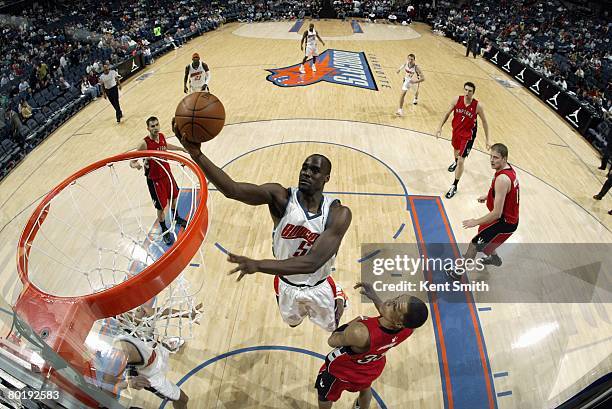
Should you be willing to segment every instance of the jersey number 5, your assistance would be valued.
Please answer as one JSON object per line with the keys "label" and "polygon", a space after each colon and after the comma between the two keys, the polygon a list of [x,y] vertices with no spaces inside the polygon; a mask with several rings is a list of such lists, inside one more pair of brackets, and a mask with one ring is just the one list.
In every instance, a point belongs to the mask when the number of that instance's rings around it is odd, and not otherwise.
{"label": "jersey number 5", "polygon": [[303,256],[308,253],[309,249],[310,251],[311,244],[304,240],[300,243],[300,244],[298,248],[292,257],[296,257]]}

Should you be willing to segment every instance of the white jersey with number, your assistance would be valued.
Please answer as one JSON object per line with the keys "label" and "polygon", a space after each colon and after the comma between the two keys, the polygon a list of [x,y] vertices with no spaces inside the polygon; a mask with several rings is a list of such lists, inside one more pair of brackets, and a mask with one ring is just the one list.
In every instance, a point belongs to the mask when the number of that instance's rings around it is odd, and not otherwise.
{"label": "white jersey with number", "polygon": [[308,30],[307,33],[306,45],[312,47],[316,47],[317,35],[317,34],[316,30],[311,30],[313,31]]}
{"label": "white jersey with number", "polygon": [[402,90],[406,91],[411,88],[412,82],[411,84],[411,79],[416,76],[418,77],[417,69],[417,65],[415,64],[414,66],[410,66],[406,62],[403,67],[404,69],[404,73],[405,77],[402,86]]}
{"label": "white jersey with number", "polygon": [[[318,214],[311,214],[303,208],[298,199],[299,192],[298,188],[290,188],[290,195],[285,212],[278,224],[273,231],[273,253],[276,259],[280,260],[306,255],[312,246],[325,229],[330,213],[330,206],[339,199],[324,194]],[[299,274],[286,276],[285,279],[295,284],[303,284],[312,286],[328,277],[332,271],[335,259],[335,254],[325,264],[312,274]]]}
{"label": "white jersey with number", "polygon": [[405,65],[404,63],[405,79],[409,79],[413,78],[416,74],[417,65],[416,64],[413,66],[412,67],[407,64],[409,63],[406,63]]}
{"label": "white jersey with number", "polygon": [[205,82],[205,71],[203,63],[200,61],[198,67],[194,69],[192,64],[189,65],[189,75],[190,85],[193,90],[200,90],[204,86]]}

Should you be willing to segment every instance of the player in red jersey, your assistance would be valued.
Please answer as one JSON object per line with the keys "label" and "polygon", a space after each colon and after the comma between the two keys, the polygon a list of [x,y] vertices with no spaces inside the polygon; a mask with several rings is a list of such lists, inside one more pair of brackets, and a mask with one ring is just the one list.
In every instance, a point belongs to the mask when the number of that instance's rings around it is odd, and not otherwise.
{"label": "player in red jersey", "polygon": [[[186,227],[186,220],[180,217],[176,209],[177,199],[179,191],[177,184],[173,176],[168,162],[160,160],[146,160],[144,164],[148,188],[155,207],[157,210],[157,216],[161,229],[162,237],[166,245],[171,246],[174,240],[171,231],[167,226],[165,222],[165,210],[170,200],[171,203],[171,217],[178,224],[184,228]],[[167,143],[165,137],[160,131],[160,126],[158,118],[154,117],[149,117],[146,122],[149,134],[140,144],[136,150],[156,150],[165,151],[170,150],[186,152],[185,148]],[[129,166],[140,170],[142,167],[138,160],[131,160]]]}
{"label": "player in red jersey", "polygon": [[[490,188],[486,196],[482,196],[477,199],[479,203],[486,203],[489,213],[479,219],[468,219],[463,221],[463,228],[470,228],[478,226],[478,233],[472,240],[463,259],[474,259],[478,252],[482,252],[487,256],[481,260],[485,265],[490,264],[497,266],[502,265],[502,260],[496,252],[497,248],[511,236],[518,226],[519,218],[519,203],[520,199],[519,182],[515,171],[508,162],[508,148],[500,143],[495,143],[490,150],[490,163],[495,172]],[[451,269],[446,271],[450,277],[457,280],[461,279],[461,275],[457,270]]]}
{"label": "player in red jersey", "polygon": [[455,179],[445,197],[451,199],[456,193],[459,180],[463,174],[465,157],[466,159],[473,146],[477,132],[477,114],[482,120],[482,124],[484,129],[487,149],[489,149],[489,139],[488,124],[485,116],[483,104],[473,98],[475,91],[475,85],[471,82],[466,82],[464,86],[465,95],[453,99],[436,132],[436,138],[440,137],[442,128],[450,115],[453,111],[452,132],[452,144],[454,151],[454,161],[448,168],[448,172],[455,172]]}
{"label": "player in red jersey", "polygon": [[335,349],[328,354],[325,361],[318,374],[315,385],[318,393],[318,401],[319,409],[329,409],[340,397],[343,391],[359,392],[359,396],[355,402],[355,409],[368,409],[372,398],[371,383],[380,376],[385,366],[386,360],[385,354],[393,347],[397,346],[411,335],[414,329],[423,325],[428,317],[428,310],[424,302],[416,297],[404,294],[384,302],[379,298],[371,284],[361,281],[354,288],[361,288],[361,293],[373,301],[380,316],[368,318],[359,317],[338,328],[328,339],[328,344]]}

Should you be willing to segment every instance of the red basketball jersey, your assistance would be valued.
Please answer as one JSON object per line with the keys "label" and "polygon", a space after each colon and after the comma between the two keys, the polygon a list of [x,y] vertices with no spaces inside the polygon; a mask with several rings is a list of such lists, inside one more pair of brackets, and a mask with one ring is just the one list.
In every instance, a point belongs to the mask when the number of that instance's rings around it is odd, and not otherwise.
{"label": "red basketball jersey", "polygon": [[511,188],[506,195],[502,215],[502,219],[511,224],[517,224],[519,220],[519,202],[520,198],[519,189],[519,182],[514,169],[510,166],[509,168],[503,169],[496,172],[493,178],[491,186],[488,192],[486,204],[488,209],[492,211],[494,207],[495,190],[494,190],[496,179],[499,175],[504,174],[511,180]]}
{"label": "red basketball jersey", "polygon": [[340,379],[357,384],[368,384],[374,381],[383,371],[386,361],[385,355],[388,350],[398,345],[406,339],[412,334],[413,329],[406,328],[398,331],[390,330],[381,326],[378,321],[379,317],[371,317],[359,321],[367,327],[370,338],[370,347],[368,351],[363,353],[355,353],[348,347],[343,347],[337,348],[330,352],[326,358],[327,368],[328,372]]}
{"label": "red basketball jersey", "polygon": [[[145,169],[145,174],[148,178],[156,180],[167,178],[171,175],[170,166],[168,162],[164,161],[157,159],[159,160],[148,160],[147,165]],[[159,138],[159,142],[155,141],[148,136],[144,138],[147,148],[147,150],[152,150],[167,151],[167,144],[164,136],[161,132],[158,134]]]}
{"label": "red basketball jersey", "polygon": [[462,139],[471,139],[473,134],[473,129],[476,125],[477,115],[476,111],[477,111],[478,100],[472,98],[472,102],[467,106],[465,105],[464,96],[460,96],[454,108],[454,114],[452,123],[453,135],[454,137],[458,137]]}

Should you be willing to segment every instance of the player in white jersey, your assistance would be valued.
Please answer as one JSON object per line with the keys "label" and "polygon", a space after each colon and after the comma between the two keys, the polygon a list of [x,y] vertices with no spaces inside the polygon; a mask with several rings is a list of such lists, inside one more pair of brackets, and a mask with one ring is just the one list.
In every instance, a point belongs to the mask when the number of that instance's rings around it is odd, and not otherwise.
{"label": "player in white jersey", "polygon": [[[206,63],[200,61],[200,57],[198,53],[193,53],[192,58],[192,63],[185,67],[184,84],[184,93],[202,91],[209,92],[209,88],[208,86],[211,76],[210,70]],[[187,80],[189,80],[189,91],[187,85]]]}
{"label": "player in white jersey", "polygon": [[323,186],[330,180],[331,162],[324,155],[314,154],[305,159],[300,172],[298,188],[286,188],[276,183],[268,183],[260,185],[235,181],[206,157],[200,150],[200,145],[186,140],[175,129],[176,134],[193,159],[224,196],[251,205],[267,205],[274,225],[274,259],[258,260],[230,253],[227,260],[238,265],[229,274],[239,272],[238,281],[245,275],[260,272],[275,276],[275,288],[282,319],[292,327],[299,325],[306,316],[318,325],[329,331],[335,330],[344,311],[346,298],[341,288],[331,278],[333,261],[352,219],[351,210],[334,199],[323,194]]}
{"label": "player in white jersey", "polygon": [[403,106],[406,93],[410,89],[413,84],[417,84],[415,95],[413,101],[414,105],[418,104],[419,84],[425,80],[425,78],[420,68],[415,62],[415,54],[409,54],[405,63],[398,68],[397,73],[399,73],[403,68],[404,72],[404,77],[398,110],[396,111],[396,115],[401,116],[403,115]]}
{"label": "player in white jersey", "polygon": [[[118,375],[107,372],[103,374],[103,387],[111,393],[116,394],[129,386],[138,390],[143,388],[155,394],[162,399],[167,399],[173,402],[173,407],[177,409],[187,409],[188,396],[175,384],[169,381],[165,375],[168,369],[168,350],[160,344],[154,341],[146,342],[138,338],[127,335],[120,335],[115,338],[113,349],[122,353],[124,357],[123,366]],[[125,380],[115,384],[117,378],[122,376],[127,371]]]}
{"label": "player in white jersey", "polygon": [[312,71],[316,73],[316,59],[318,55],[317,48],[317,39],[325,46],[324,42],[321,38],[318,33],[314,28],[314,24],[311,23],[308,30],[304,32],[302,37],[300,46],[301,50],[304,50],[304,43],[306,43],[305,55],[302,62],[300,66],[300,71],[303,75],[305,73],[304,64],[308,58],[312,58]]}

